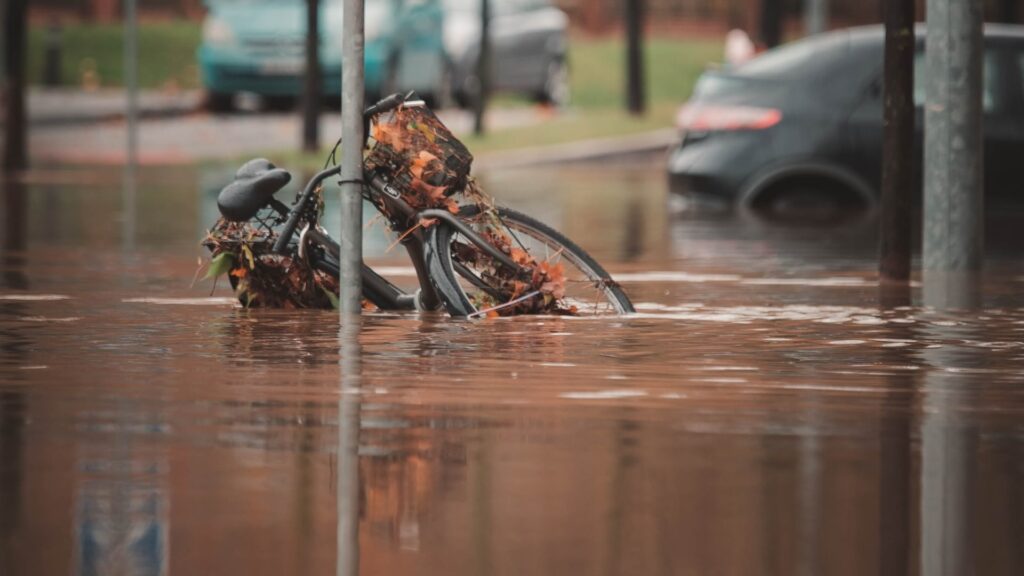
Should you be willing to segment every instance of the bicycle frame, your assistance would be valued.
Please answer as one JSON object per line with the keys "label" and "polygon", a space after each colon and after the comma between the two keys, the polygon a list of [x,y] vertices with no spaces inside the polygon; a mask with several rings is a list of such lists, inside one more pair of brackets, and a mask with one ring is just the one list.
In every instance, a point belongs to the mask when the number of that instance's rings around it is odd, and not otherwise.
{"label": "bicycle frame", "polygon": [[[483,239],[467,225],[450,212],[438,209],[416,210],[403,200],[399,191],[392,188],[385,177],[378,173],[372,173],[363,188],[363,197],[368,200],[383,214],[387,216],[392,230],[399,235],[415,269],[420,290],[418,297],[403,293],[363,263],[361,275],[365,294],[374,304],[383,309],[435,309],[441,306],[425,265],[423,229],[419,225],[420,219],[435,219],[455,228],[470,241],[498,261],[519,273],[524,270],[508,256]],[[307,242],[317,245],[338,259],[341,247],[318,226],[316,215],[309,210],[309,203],[315,191],[324,180],[339,173],[340,167],[331,167],[315,175],[307,184],[302,194],[290,212],[286,223],[273,247],[276,253],[287,254],[289,243],[305,213],[307,226],[301,233],[299,245],[300,255],[305,255]],[[331,272],[338,273],[329,266]]]}

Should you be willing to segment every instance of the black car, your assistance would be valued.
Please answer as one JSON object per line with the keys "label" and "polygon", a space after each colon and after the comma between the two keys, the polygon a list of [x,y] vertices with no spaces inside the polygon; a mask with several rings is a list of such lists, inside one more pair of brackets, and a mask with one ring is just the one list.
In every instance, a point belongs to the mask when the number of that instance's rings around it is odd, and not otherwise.
{"label": "black car", "polygon": [[[883,134],[883,67],[884,29],[880,26],[841,30],[804,39],[768,52],[734,68],[706,72],[698,82],[691,100],[681,108],[677,120],[683,140],[672,152],[668,164],[672,190],[718,204],[737,205],[771,212],[808,208],[831,210],[873,206],[879,198]],[[983,87],[986,195],[1019,194],[1020,168],[1024,163],[1024,26],[990,25],[985,26]],[[917,181],[920,188],[924,87],[924,28],[916,30],[915,101],[917,108]]]}

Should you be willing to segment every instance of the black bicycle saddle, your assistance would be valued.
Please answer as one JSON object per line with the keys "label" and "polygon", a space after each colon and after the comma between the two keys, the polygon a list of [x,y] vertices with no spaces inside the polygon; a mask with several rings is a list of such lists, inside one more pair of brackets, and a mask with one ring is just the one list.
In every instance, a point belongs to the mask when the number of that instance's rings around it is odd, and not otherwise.
{"label": "black bicycle saddle", "polygon": [[218,209],[225,219],[232,221],[247,221],[254,217],[262,208],[272,203],[274,194],[285,186],[291,179],[290,173],[283,169],[277,168],[268,160],[260,158],[248,161],[236,171],[235,179],[220,191],[217,200]]}

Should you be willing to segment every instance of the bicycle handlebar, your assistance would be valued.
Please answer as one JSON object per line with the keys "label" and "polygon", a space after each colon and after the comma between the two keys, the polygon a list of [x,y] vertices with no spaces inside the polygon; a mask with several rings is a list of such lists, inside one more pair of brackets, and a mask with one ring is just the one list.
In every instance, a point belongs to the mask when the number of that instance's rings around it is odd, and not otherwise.
{"label": "bicycle handlebar", "polygon": [[[306,188],[291,212],[286,223],[273,247],[274,253],[284,254],[312,193],[318,184],[326,178],[340,172],[340,166],[335,166],[319,173],[307,184]],[[395,93],[384,98],[365,109],[363,114],[364,122],[364,147],[368,136],[370,119],[374,116],[395,109],[405,101],[406,95]]]}
{"label": "bicycle handlebar", "polygon": [[376,103],[367,107],[364,111],[364,120],[368,120],[372,117],[378,114],[389,111],[397,107],[405,101],[406,96],[400,93],[394,93],[382,99]]}

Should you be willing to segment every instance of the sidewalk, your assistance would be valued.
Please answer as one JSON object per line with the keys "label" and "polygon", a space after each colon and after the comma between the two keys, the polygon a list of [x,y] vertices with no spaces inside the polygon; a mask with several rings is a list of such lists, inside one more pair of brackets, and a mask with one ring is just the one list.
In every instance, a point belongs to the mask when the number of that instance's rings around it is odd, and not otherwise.
{"label": "sidewalk", "polygon": [[[127,97],[125,91],[108,89],[91,92],[71,88],[57,89],[33,88],[28,91],[27,100],[30,127],[78,125],[122,119],[126,113]],[[196,90],[174,92],[162,91],[140,91],[138,101],[140,116],[146,118],[174,117],[199,111],[202,101],[202,94]]]}
{"label": "sidewalk", "polygon": [[[301,118],[297,111],[280,112],[213,114],[201,110],[201,95],[197,90],[174,93],[148,91],[140,93],[139,160],[142,165],[184,164],[205,161],[231,160],[274,150],[298,150],[301,145]],[[31,90],[29,96],[30,118],[29,141],[30,157],[36,165],[57,164],[117,165],[126,162],[125,94],[121,91],[86,92],[67,90]],[[483,154],[478,156],[476,164],[480,169],[630,157],[666,150],[677,137],[673,129],[663,129],[650,132]],[[550,121],[552,114],[532,107],[491,109],[488,113],[488,127],[492,130],[534,125]],[[467,111],[449,108],[438,113],[444,123],[458,136],[472,131],[473,115]],[[341,120],[337,110],[322,113],[320,127],[322,145],[330,145],[340,131]]]}

